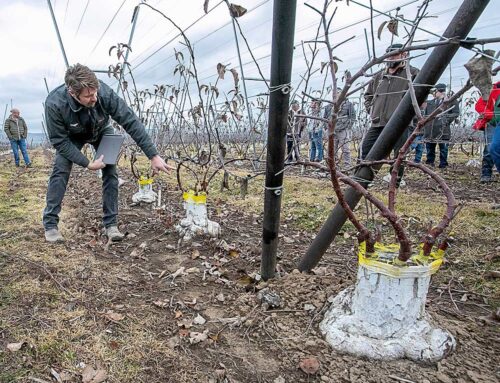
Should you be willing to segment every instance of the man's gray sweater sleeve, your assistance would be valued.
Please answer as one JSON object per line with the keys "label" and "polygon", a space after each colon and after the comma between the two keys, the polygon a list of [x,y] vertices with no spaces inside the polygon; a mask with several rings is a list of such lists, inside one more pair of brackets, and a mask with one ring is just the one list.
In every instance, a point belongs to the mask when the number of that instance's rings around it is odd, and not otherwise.
{"label": "man's gray sweater sleeve", "polygon": [[46,108],[46,112],[47,130],[50,141],[59,154],[61,154],[66,159],[83,167],[87,167],[90,162],[86,156],[82,154],[69,138],[67,128],[64,123],[60,114],[54,106],[49,106],[47,103]]}
{"label": "man's gray sweater sleeve", "polygon": [[147,156],[150,159],[159,153],[158,152],[150,137],[147,133],[144,126],[136,115],[128,105],[107,85],[100,81],[104,109],[111,115],[112,119],[122,126]]}

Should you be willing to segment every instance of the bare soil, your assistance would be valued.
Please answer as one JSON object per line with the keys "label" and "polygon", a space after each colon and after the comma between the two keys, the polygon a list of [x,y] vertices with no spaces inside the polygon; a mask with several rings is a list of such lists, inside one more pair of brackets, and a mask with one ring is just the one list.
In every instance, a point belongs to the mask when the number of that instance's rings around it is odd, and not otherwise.
{"label": "bare soil", "polygon": [[[485,186],[478,184],[477,170],[455,165],[443,172],[459,199],[478,212],[481,226],[470,232],[457,225],[457,235],[446,264],[433,278],[427,309],[436,324],[450,331],[457,339],[457,350],[450,356],[436,365],[424,365],[406,360],[387,362],[366,360],[335,352],[323,339],[317,327],[329,305],[327,299],[353,284],[357,268],[354,234],[346,229],[311,274],[302,274],[294,269],[310,243],[315,231],[301,224],[294,215],[284,212],[277,277],[269,282],[259,280],[262,214],[234,195],[217,194],[209,198],[211,218],[222,225],[222,237],[217,240],[199,237],[191,245],[179,244],[174,225],[184,214],[179,193],[171,176],[163,184],[164,209],[131,204],[131,196],[137,189],[128,168],[121,169],[120,177],[127,181],[120,189],[120,229],[128,235],[122,243],[108,243],[101,226],[101,183],[94,173],[75,167],[64,204],[61,228],[67,242],[59,245],[46,245],[39,222],[47,177],[50,171],[50,152],[34,154],[35,168],[17,170],[11,165],[2,168],[0,242],[0,382],[85,382],[90,367],[105,374],[108,382],[401,382],[483,383],[500,381],[500,338],[498,323],[483,319],[497,307],[500,299],[498,281],[488,277],[488,271],[499,269],[499,227],[491,227],[493,222],[499,223],[499,212],[490,208],[500,196],[498,183]],[[441,198],[438,190],[422,176],[411,174],[407,177],[408,190],[430,200]],[[262,306],[257,294],[266,288],[279,295],[281,302],[275,309]],[[326,191],[330,184],[319,173],[306,170],[306,175],[293,177],[299,188],[309,182],[306,177],[321,179]],[[320,367],[316,373],[308,375],[297,366],[307,357],[318,359]],[[19,350],[9,352],[7,345],[23,342]],[[424,227],[429,223],[422,220],[417,226]],[[383,185],[377,184],[374,190],[382,190]]]}

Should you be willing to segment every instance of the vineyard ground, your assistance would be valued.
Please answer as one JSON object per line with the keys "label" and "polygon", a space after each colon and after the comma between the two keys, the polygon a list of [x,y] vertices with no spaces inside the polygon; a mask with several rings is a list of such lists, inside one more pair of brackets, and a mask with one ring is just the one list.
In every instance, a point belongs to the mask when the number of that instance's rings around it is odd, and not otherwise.
{"label": "vineyard ground", "polygon": [[[492,208],[500,196],[500,183],[479,185],[479,169],[464,167],[462,159],[442,173],[464,206],[452,226],[454,242],[440,271],[433,277],[427,304],[428,313],[439,326],[448,330],[457,338],[457,350],[437,365],[422,365],[406,360],[389,362],[371,361],[337,353],[324,341],[318,327],[330,297],[353,284],[357,266],[354,228],[348,223],[312,274],[300,274],[295,268],[336,199],[328,179],[322,172],[294,169],[286,173],[277,278],[267,283],[258,280],[262,215],[262,176],[251,181],[248,196],[243,200],[234,181],[229,191],[220,192],[216,184],[209,196],[210,218],[222,224],[221,240],[197,239],[190,245],[180,245],[173,226],[184,214],[174,175],[161,176],[165,209],[131,204],[131,196],[137,189],[126,165],[120,169],[120,177],[125,180],[120,192],[120,228],[128,235],[122,243],[107,244],[100,225],[100,180],[91,172],[75,167],[64,203],[61,230],[68,241],[59,245],[45,244],[40,220],[53,154],[40,149],[33,153],[34,168],[17,170],[7,156],[1,157],[0,186],[0,382],[80,382],[107,376],[107,382],[409,382],[476,383],[499,382],[500,327],[486,318],[500,303],[500,284],[492,271],[500,270],[500,211]],[[407,185],[398,196],[398,211],[414,240],[443,213],[444,199],[432,182],[412,170],[406,177]],[[281,307],[266,310],[258,300],[258,291],[267,287],[281,296]],[[297,367],[306,357],[316,357],[321,366],[315,375],[307,375]],[[386,186],[378,179],[372,190],[382,198]],[[367,214],[363,202],[357,210],[362,218]],[[384,225],[386,242],[392,241],[388,229]],[[174,276],[181,267],[185,272]]]}

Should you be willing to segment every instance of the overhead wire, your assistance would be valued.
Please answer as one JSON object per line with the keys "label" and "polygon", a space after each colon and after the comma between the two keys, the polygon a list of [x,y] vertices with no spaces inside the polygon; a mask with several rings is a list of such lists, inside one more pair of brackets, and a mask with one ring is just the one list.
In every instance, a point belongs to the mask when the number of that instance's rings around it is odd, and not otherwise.
{"label": "overhead wire", "polygon": [[[140,40],[146,36],[149,35],[152,30],[162,22],[162,20],[157,20],[157,22],[153,24],[151,24],[147,30],[143,31],[139,34],[139,31],[136,31],[136,35],[135,33],[134,38],[135,41]],[[129,29],[131,24],[127,23],[122,30],[122,33],[126,33]],[[154,7],[158,7],[159,5],[163,0],[156,0],[156,3],[154,3]]]}
{"label": "overhead wire", "polygon": [[[174,55],[170,55],[169,57],[138,73],[136,73],[136,77],[142,74],[148,70],[151,70],[168,61],[172,59]],[[358,24],[369,19],[369,17],[363,19],[347,25],[336,30],[331,32],[331,33],[340,31]],[[410,0],[403,4],[398,7],[395,7],[385,12],[390,12],[395,10],[398,8],[402,8],[412,4],[419,0]],[[303,27],[298,30],[300,32],[308,30],[312,27],[317,26],[317,22],[313,22]],[[135,70],[147,60],[160,51],[158,50],[152,54],[142,61],[137,65],[132,68]],[[248,11],[247,10],[247,14],[261,6],[270,1],[266,0],[256,6]],[[269,40],[264,43],[254,47],[255,50],[270,44],[272,43]],[[208,71],[214,70],[210,67],[200,71],[200,75],[201,74]],[[201,81],[217,76],[215,75],[211,75],[200,79]],[[270,57],[270,54],[260,57],[257,61]],[[233,56],[229,59],[223,61],[226,62],[231,61],[237,58],[237,56]],[[250,60],[242,65],[244,66],[249,65],[255,61]],[[166,43],[161,49],[175,40],[175,38]],[[206,36],[193,43],[194,44],[209,36]],[[213,32],[215,32],[223,28],[226,25],[224,25]],[[243,54],[247,54],[249,50],[241,53]],[[381,15],[376,15],[373,17],[378,17]],[[296,48],[300,43],[295,45]],[[253,30],[254,28],[250,29]]]}
{"label": "overhead wire", "polygon": [[65,10],[63,21],[63,25],[65,25],[67,15],[69,3],[69,0],[67,0]]}
{"label": "overhead wire", "polygon": [[[358,24],[364,20],[354,22],[331,32],[330,33],[338,32],[339,31]],[[435,13],[433,16],[441,15],[450,12],[458,7],[453,7]],[[153,66],[148,68],[150,70],[172,59],[171,55],[168,59],[163,60],[159,63],[154,64]],[[415,3],[417,1],[410,1],[398,7],[399,8]],[[216,74],[199,79],[201,81],[218,76]],[[261,61],[271,56],[269,54],[258,58],[257,61]],[[254,62],[253,60],[249,60],[242,65],[246,66]],[[266,42],[253,49],[257,49],[270,43]],[[225,26],[222,26],[216,30],[210,33],[210,35],[218,31]],[[213,68],[208,68],[199,72],[202,73],[209,70],[213,70]],[[308,26],[301,28],[301,30],[307,30]],[[206,36],[196,41],[198,42],[209,36]],[[143,71],[136,74],[139,75],[145,72]],[[395,8],[385,12],[389,12],[396,9]],[[382,15],[374,15],[374,17],[380,16]],[[316,23],[311,23],[311,25],[316,25]],[[258,87],[253,87],[251,89],[255,89]],[[483,29],[484,25],[479,28]],[[294,75],[298,75],[297,71]],[[144,60],[139,65],[143,64]],[[241,53],[248,53],[248,51]],[[299,56],[299,54],[293,56]],[[299,44],[295,45],[298,46]],[[231,61],[231,59],[228,60]]]}
{"label": "overhead wire", "polygon": [[[339,32],[357,25],[362,22],[366,21],[370,19],[370,16],[350,23],[346,25],[331,31],[329,35]],[[406,6],[411,5],[419,0],[413,0],[397,7],[395,7],[385,12],[390,12],[395,10],[398,8],[402,8]],[[297,31],[303,32],[307,30],[314,26],[317,26],[317,23],[311,23]],[[270,53],[256,59],[256,61],[260,61],[271,57]],[[254,48],[254,49],[258,49],[267,45],[271,44],[271,40],[264,43]],[[243,63],[243,67],[254,63],[254,60],[250,60]],[[199,79],[201,81],[217,76],[216,74]],[[301,42],[294,45],[294,49],[298,47],[303,43]],[[297,57],[301,55],[301,53],[296,53],[293,57]],[[205,72],[207,70],[201,70],[200,74]],[[249,52],[247,51],[241,53],[243,55]],[[227,61],[230,61],[237,57],[233,57]],[[381,15],[374,15],[374,19],[375,18]]]}
{"label": "overhead wire", "polygon": [[[201,38],[197,40],[192,42],[193,46],[194,46],[200,42],[213,35],[224,28],[232,24],[232,20],[219,27],[213,31],[205,35]],[[161,65],[166,63],[171,60],[176,56],[170,54],[166,59],[162,60],[155,64],[151,66],[136,74],[138,76],[148,70],[152,70]],[[264,0],[259,4],[252,8],[247,11],[247,14],[250,13],[266,3],[267,3],[271,0]],[[227,43],[226,41],[214,47],[211,47],[211,51],[212,51],[223,45]],[[250,30],[253,30],[264,24],[272,19],[270,19],[259,24]],[[183,51],[188,48],[184,48],[179,51]]]}
{"label": "overhead wire", "polygon": [[[144,59],[138,64],[134,66],[134,69],[136,69],[160,51],[178,38],[178,37],[182,34],[178,33],[171,39],[166,43],[156,50],[151,54]],[[182,31],[185,33],[188,30],[195,25],[212,11],[218,7],[219,5],[223,3],[223,0],[222,0],[206,13],[201,16],[192,23],[186,28]]]}
{"label": "overhead wire", "polygon": [[86,14],[90,1],[91,0],[87,0],[87,2],[81,17],[77,28],[75,33],[74,37],[76,37],[79,31],[82,24],[84,18]]}
{"label": "overhead wire", "polygon": [[117,11],[114,14],[112,18],[106,27],[104,31],[91,51],[89,55],[89,56],[93,53],[94,53],[97,47],[100,43],[114,21],[116,17],[120,11],[127,0],[123,0]]}

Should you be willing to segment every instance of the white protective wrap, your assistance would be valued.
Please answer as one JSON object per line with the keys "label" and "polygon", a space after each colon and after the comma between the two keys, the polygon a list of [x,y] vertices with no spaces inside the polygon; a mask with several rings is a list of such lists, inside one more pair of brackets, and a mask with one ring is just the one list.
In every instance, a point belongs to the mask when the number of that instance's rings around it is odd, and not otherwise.
{"label": "white protective wrap", "polygon": [[408,270],[408,274],[397,277],[381,274],[360,264],[358,271],[356,286],[344,290],[333,298],[331,306],[320,325],[321,330],[329,343],[335,350],[373,359],[388,360],[403,358],[426,362],[437,362],[453,351],[455,347],[455,341],[452,335],[445,331],[432,326],[425,312],[425,304],[431,275],[419,275]]}
{"label": "white protective wrap", "polygon": [[138,180],[139,187],[139,191],[132,196],[132,201],[135,203],[143,202],[148,203],[152,203],[156,201],[157,195],[152,189],[153,179],[142,178]]}
{"label": "white protective wrap", "polygon": [[191,240],[194,236],[199,235],[207,234],[212,237],[218,237],[220,234],[220,225],[216,222],[209,220],[208,218],[206,202],[206,197],[202,196],[194,196],[190,193],[185,193],[184,198],[184,208],[186,211],[186,215],[175,228],[179,233],[182,240],[187,242]]}

